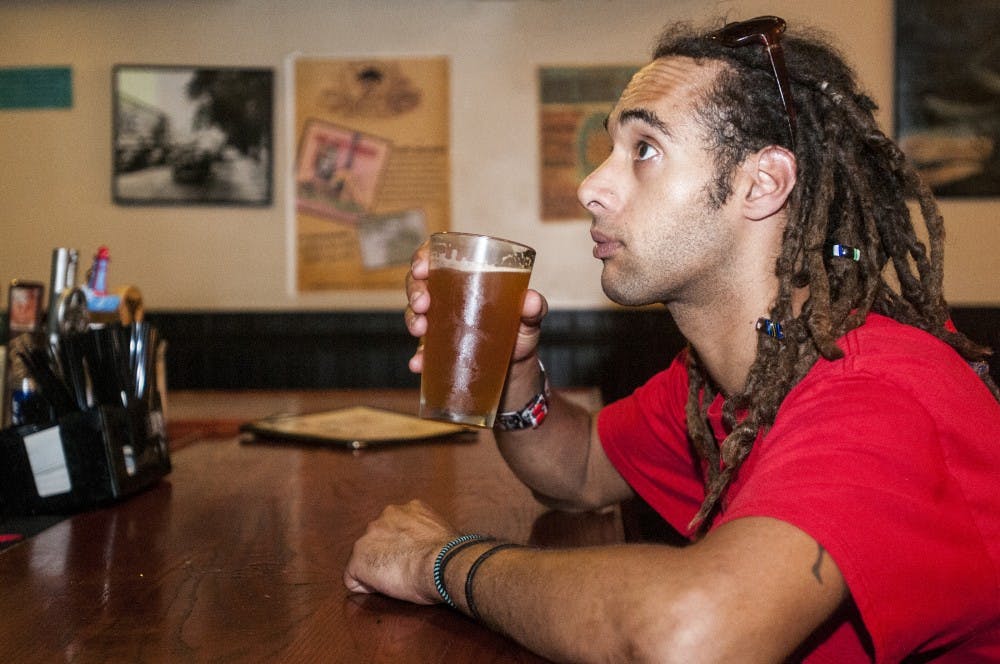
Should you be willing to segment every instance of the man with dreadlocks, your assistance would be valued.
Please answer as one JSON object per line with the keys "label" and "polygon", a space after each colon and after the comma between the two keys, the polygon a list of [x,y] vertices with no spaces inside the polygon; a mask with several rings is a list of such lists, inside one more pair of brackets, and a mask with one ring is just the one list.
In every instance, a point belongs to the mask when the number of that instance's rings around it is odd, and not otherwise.
{"label": "man with dreadlocks", "polygon": [[[690,344],[671,365],[632,394],[593,416],[547,391],[536,350],[547,305],[539,293],[529,291],[510,371],[496,441],[510,467],[546,504],[563,509],[594,509],[638,495],[693,542],[682,548],[653,543],[547,551],[461,534],[420,501],[386,509],[357,543],[344,575],[348,588],[427,603],[444,601],[552,659],[574,661],[914,661],[1000,662],[1000,405],[997,391],[981,364],[988,353],[951,328],[942,291],[942,222],[933,199],[895,145],[876,126],[873,103],[858,87],[842,57],[816,37],[784,36],[784,20],[762,17],[709,32],[672,28],[662,35],[651,63],[634,76],[607,120],[613,152],[580,186],[579,198],[591,215],[595,257],[603,261],[602,286],[611,300],[626,305],[665,304]],[[416,337],[425,332],[427,253],[420,249],[408,277],[407,327]],[[916,199],[929,239],[929,253],[915,231],[907,200]],[[423,370],[419,349],[410,368]]]}

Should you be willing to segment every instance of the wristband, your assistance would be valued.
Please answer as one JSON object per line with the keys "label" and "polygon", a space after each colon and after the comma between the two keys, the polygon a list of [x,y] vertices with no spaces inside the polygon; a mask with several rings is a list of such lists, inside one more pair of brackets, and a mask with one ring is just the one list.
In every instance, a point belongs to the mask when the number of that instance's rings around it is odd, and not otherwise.
{"label": "wristband", "polygon": [[501,431],[514,431],[529,428],[537,428],[544,420],[548,411],[548,399],[550,388],[546,371],[540,359],[538,361],[541,383],[541,391],[532,398],[521,410],[499,413],[496,418],[494,428]]}
{"label": "wristband", "polygon": [[479,540],[492,539],[484,535],[476,534],[468,534],[456,538],[447,543],[437,555],[433,568],[433,580],[436,588],[443,601],[453,608],[458,609],[456,605],[445,588],[443,576],[443,562],[447,554],[456,547],[471,541]]}
{"label": "wristband", "polygon": [[446,576],[446,569],[450,561],[462,550],[475,545],[483,543],[487,543],[496,541],[495,537],[478,537],[470,539],[455,546],[447,552],[445,556],[441,559],[439,576],[443,587]]}
{"label": "wristband", "polygon": [[468,571],[465,585],[466,603],[470,614],[476,621],[483,622],[475,603],[473,595],[473,579],[480,566],[489,558],[500,551],[509,548],[520,547],[519,544],[509,542],[499,544],[483,552],[474,562]]}

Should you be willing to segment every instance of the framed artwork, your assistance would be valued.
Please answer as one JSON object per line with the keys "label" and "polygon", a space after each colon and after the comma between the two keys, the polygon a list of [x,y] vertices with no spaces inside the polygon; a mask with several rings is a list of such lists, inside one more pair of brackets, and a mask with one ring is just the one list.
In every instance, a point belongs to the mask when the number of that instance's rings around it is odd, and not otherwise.
{"label": "framed artwork", "polygon": [[286,62],[291,79],[286,89],[294,140],[289,182],[295,205],[289,207],[289,237],[294,237],[295,247],[290,246],[288,288],[300,292],[397,288],[408,271],[412,253],[428,234],[450,228],[450,66],[448,58],[440,56],[408,58],[348,58],[292,54]]}
{"label": "framed artwork", "polygon": [[391,144],[388,140],[353,129],[313,119],[306,123],[301,139],[296,170],[296,204],[299,211],[325,217],[347,221],[355,221],[362,215],[370,212],[374,205],[379,182],[389,156]]}
{"label": "framed artwork", "polygon": [[540,171],[540,216],[543,221],[576,220],[587,218],[587,213],[577,200],[577,188],[582,180],[602,162],[610,152],[611,142],[604,124],[620,95],[640,65],[600,65],[596,66],[573,66],[539,67],[538,72]]}
{"label": "framed artwork", "polygon": [[45,287],[42,283],[33,281],[13,280],[10,285],[8,296],[8,326],[7,335],[8,339],[22,333],[36,333],[41,331],[45,307],[44,297]]}
{"label": "framed artwork", "polygon": [[994,37],[1000,29],[1000,15],[996,0],[896,0],[896,53],[895,124],[899,144],[937,196],[983,197],[1000,195],[1000,41]]}
{"label": "framed artwork", "polygon": [[112,194],[115,203],[125,205],[225,205],[266,206],[272,203],[273,119],[274,72],[270,69],[229,67],[213,68],[186,66],[118,65],[113,68]]}

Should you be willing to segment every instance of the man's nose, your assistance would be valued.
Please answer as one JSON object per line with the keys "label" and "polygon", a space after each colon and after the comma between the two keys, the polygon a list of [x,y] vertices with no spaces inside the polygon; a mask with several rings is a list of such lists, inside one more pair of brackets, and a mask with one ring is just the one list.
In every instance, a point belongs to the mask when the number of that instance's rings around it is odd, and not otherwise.
{"label": "man's nose", "polygon": [[619,199],[613,187],[611,156],[610,156],[585,178],[578,188],[578,200],[588,211],[595,212],[600,209],[612,210]]}

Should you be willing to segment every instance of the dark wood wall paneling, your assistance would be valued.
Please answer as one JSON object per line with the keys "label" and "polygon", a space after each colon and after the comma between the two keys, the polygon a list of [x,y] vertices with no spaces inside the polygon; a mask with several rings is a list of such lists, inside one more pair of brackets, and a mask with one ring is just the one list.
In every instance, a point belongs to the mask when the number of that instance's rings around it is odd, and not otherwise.
{"label": "dark wood wall paneling", "polygon": [[[170,389],[391,387],[417,387],[420,378],[408,371],[407,363],[417,343],[406,331],[400,312],[257,312],[220,313],[160,311],[147,314],[167,342],[167,375]],[[545,323],[541,356],[556,386],[600,386],[606,400],[622,396],[664,366],[685,343],[666,311],[552,311]]]}
{"label": "dark wood wall paneling", "polygon": [[[170,389],[417,387],[420,379],[408,371],[407,362],[417,344],[404,329],[401,312],[222,312],[156,311],[147,314],[167,341],[167,370]],[[662,309],[635,310],[558,310],[550,312],[544,327],[541,354],[555,386],[599,386],[606,401],[623,396],[661,369],[685,343],[669,315]],[[998,355],[990,362],[992,377],[1000,383],[1000,307],[956,307],[951,315],[957,326],[976,341],[997,349]],[[0,329],[6,330],[6,311],[0,314]]]}
{"label": "dark wood wall paneling", "polygon": [[[420,379],[408,371],[407,362],[417,344],[404,329],[401,312],[176,312],[160,311],[147,314],[167,341],[167,370],[170,389],[397,387],[416,387]],[[552,310],[544,326],[541,356],[556,386],[599,386],[606,401],[622,397],[666,365],[685,343],[666,310]],[[953,310],[953,318],[958,327],[976,341],[1000,350],[1000,307],[966,307]],[[993,377],[1000,380],[1000,357],[990,363]]]}

